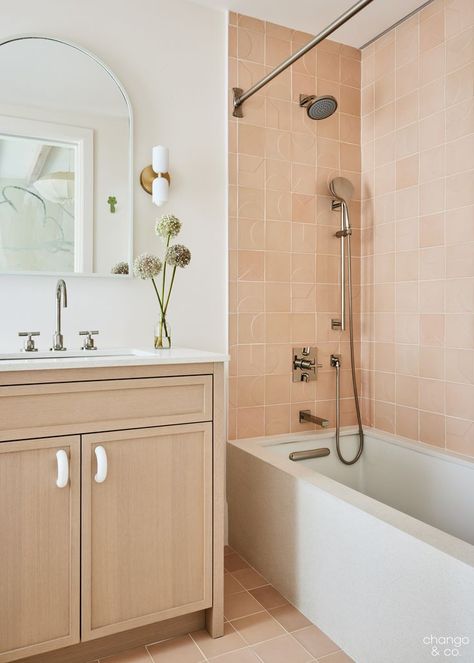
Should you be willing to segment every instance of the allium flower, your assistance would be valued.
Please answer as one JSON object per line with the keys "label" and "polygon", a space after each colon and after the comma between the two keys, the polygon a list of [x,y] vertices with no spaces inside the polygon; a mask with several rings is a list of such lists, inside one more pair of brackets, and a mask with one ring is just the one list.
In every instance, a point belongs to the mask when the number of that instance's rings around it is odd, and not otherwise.
{"label": "allium flower", "polygon": [[184,268],[190,263],[191,259],[191,253],[189,249],[183,245],[179,244],[175,244],[170,246],[167,250],[165,258],[166,263],[171,266]]}
{"label": "allium flower", "polygon": [[174,237],[178,235],[180,231],[182,225],[179,219],[173,215],[167,214],[161,217],[156,223],[155,230],[156,234],[166,239],[169,236]]}
{"label": "allium flower", "polygon": [[134,274],[142,279],[150,279],[155,277],[162,271],[162,262],[157,256],[145,253],[137,257],[134,262]]}
{"label": "allium flower", "polygon": [[111,273],[114,274],[129,274],[129,265],[128,263],[124,261],[120,261],[112,267]]}

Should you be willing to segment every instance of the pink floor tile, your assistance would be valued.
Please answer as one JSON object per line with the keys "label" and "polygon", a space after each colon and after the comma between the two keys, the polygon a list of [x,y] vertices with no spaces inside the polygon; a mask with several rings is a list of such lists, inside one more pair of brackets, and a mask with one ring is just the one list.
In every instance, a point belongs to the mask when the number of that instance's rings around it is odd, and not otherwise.
{"label": "pink floor tile", "polygon": [[308,663],[313,660],[312,655],[307,651],[290,635],[286,635],[270,640],[254,646],[253,649],[264,663]]}
{"label": "pink floor tile", "polygon": [[207,658],[216,657],[229,652],[243,648],[247,646],[245,642],[241,637],[229,623],[225,623],[224,628],[224,636],[220,638],[212,638],[205,629],[192,633],[191,636],[196,643]]}
{"label": "pink floor tile", "polygon": [[230,653],[224,654],[215,658],[209,659],[214,663],[261,663],[260,659],[257,656],[252,650],[248,649],[244,649],[239,651]]}
{"label": "pink floor tile", "polygon": [[315,657],[318,658],[334,652],[338,651],[339,647],[325,634],[317,627],[315,625],[294,632],[293,635],[303,647]]}
{"label": "pink floor tile", "polygon": [[145,647],[141,647],[131,650],[125,651],[125,652],[108,657],[100,659],[100,663],[151,663],[150,657]]}
{"label": "pink floor tile", "polygon": [[274,620],[268,612],[261,612],[256,614],[252,615],[233,621],[232,624],[237,631],[244,639],[248,644],[255,644],[284,634],[285,632],[281,626]]}
{"label": "pink floor tile", "polygon": [[232,620],[259,612],[263,610],[262,605],[252,596],[245,590],[238,593],[231,594],[224,597],[224,614],[227,620],[231,621]]}
{"label": "pink floor tile", "polygon": [[224,595],[228,595],[243,591],[244,587],[238,581],[234,576],[229,573],[225,573],[224,578]]}
{"label": "pink floor tile", "polygon": [[264,577],[251,568],[246,568],[235,571],[231,575],[245,588],[249,590],[268,584]]}
{"label": "pink floor tile", "polygon": [[289,604],[268,611],[286,630],[292,632],[313,624],[293,606]]}
{"label": "pink floor tile", "polygon": [[283,605],[287,605],[288,603],[285,598],[270,585],[269,585],[250,590],[251,595],[266,609],[269,610]]}
{"label": "pink floor tile", "polygon": [[242,569],[249,568],[249,565],[236,553],[232,552],[224,557],[224,567],[227,571],[231,572],[236,571]]}
{"label": "pink floor tile", "polygon": [[[155,663],[199,663],[205,660],[205,658],[190,636],[185,636],[172,639],[148,646],[148,650],[152,658]],[[146,663],[152,663],[149,659]]]}

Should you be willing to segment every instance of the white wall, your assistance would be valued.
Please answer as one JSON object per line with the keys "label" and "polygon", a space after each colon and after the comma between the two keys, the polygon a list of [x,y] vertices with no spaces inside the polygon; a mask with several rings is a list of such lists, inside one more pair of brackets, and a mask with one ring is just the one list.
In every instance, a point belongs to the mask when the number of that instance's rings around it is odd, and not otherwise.
{"label": "white wall", "polygon": [[[182,0],[141,0],[139,4],[109,0],[46,0],[42,3],[24,0],[20,10],[15,2],[2,7],[1,38],[27,33],[54,36],[77,43],[94,52],[113,69],[130,96],[134,114],[135,253],[159,251],[160,244],[154,233],[154,220],[163,212],[175,213],[185,223],[180,241],[190,246],[193,256],[191,265],[177,276],[170,317],[175,345],[222,351],[227,347],[226,319],[227,315],[226,98],[226,17],[224,13]],[[153,325],[159,314],[151,284],[134,279],[125,281],[107,278],[68,277],[69,307],[63,315],[65,336],[68,347],[78,346],[76,334],[79,329],[100,328],[100,346],[152,346]],[[40,330],[42,335],[40,346],[46,348],[54,331],[55,277],[0,276],[0,351],[18,348],[17,332],[21,330]],[[142,167],[151,163],[151,147],[158,142],[170,146],[171,193],[169,205],[161,208],[154,207],[149,196],[140,187],[138,180]]]}

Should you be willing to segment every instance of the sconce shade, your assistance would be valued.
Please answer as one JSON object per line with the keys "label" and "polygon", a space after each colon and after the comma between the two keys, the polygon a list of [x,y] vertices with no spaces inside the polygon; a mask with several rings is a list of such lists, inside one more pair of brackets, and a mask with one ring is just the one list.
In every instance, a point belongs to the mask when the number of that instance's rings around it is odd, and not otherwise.
{"label": "sconce shade", "polygon": [[153,147],[152,154],[152,166],[156,174],[168,172],[169,164],[169,149],[161,145]]}
{"label": "sconce shade", "polygon": [[152,165],[146,167],[141,171],[140,178],[140,183],[143,189],[148,193],[152,195],[152,200],[155,205],[160,206],[168,201],[169,196],[170,176],[168,171],[169,165],[169,148],[159,145],[152,148]]}
{"label": "sconce shade", "polygon": [[155,205],[160,206],[164,203],[168,201],[169,187],[168,181],[165,177],[159,176],[153,180],[152,189],[152,200]]}

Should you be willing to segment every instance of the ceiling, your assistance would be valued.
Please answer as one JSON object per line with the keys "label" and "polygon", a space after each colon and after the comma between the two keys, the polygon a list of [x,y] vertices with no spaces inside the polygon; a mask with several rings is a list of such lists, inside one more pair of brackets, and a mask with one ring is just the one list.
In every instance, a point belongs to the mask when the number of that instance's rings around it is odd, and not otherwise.
{"label": "ceiling", "polygon": [[[196,0],[192,0],[199,4],[222,9],[226,9],[316,35],[341,14],[354,4],[356,0]],[[426,0],[373,0],[373,2],[331,35],[331,39],[359,48],[366,43],[422,5],[426,4]]]}

